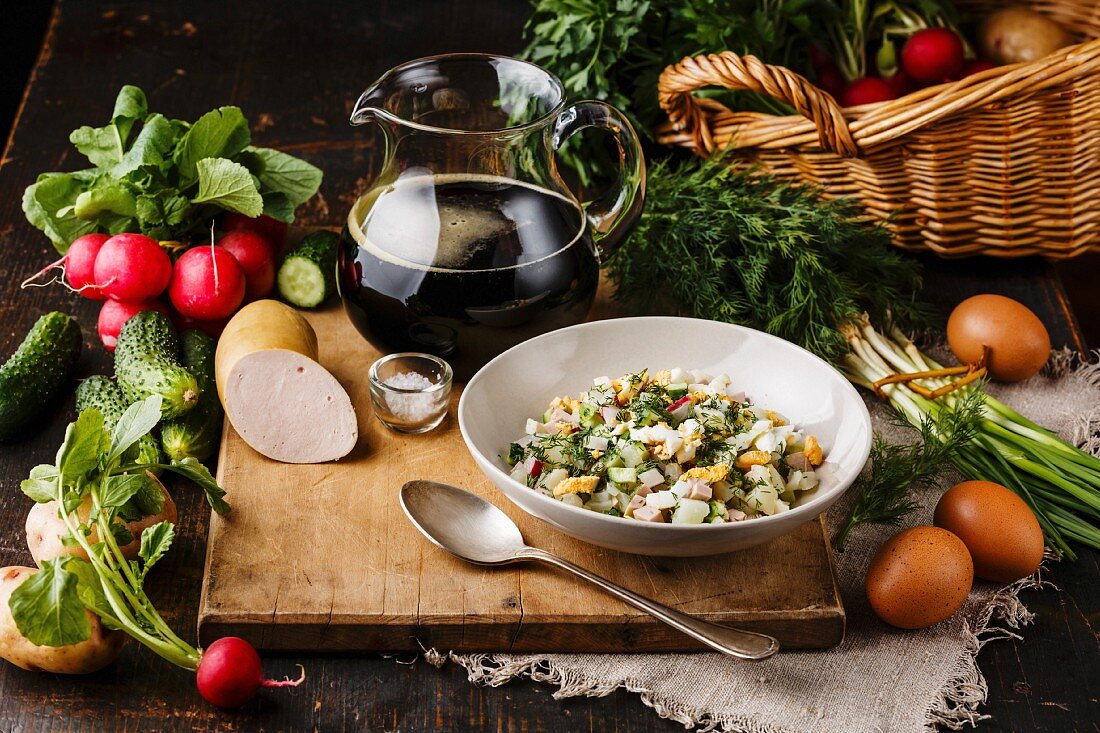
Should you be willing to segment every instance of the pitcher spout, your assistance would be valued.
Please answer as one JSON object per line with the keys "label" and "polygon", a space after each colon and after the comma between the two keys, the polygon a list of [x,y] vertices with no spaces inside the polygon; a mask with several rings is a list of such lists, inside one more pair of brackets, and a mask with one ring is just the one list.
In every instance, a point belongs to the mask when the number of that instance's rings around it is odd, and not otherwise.
{"label": "pitcher spout", "polygon": [[361,125],[376,120],[380,111],[381,91],[376,83],[361,94],[356,103],[350,117],[350,123],[355,126]]}

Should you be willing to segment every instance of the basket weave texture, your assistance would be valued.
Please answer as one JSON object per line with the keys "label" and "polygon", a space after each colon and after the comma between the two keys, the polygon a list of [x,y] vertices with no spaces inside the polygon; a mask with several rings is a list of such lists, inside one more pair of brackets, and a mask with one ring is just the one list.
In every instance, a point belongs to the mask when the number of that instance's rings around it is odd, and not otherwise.
{"label": "basket weave texture", "polygon": [[[919,90],[896,100],[842,109],[834,98],[791,70],[727,52],[685,59],[665,69],[659,81],[659,101],[670,120],[657,132],[660,142],[687,147],[702,155],[729,148],[741,162],[756,163],[781,178],[820,185],[828,197],[849,196],[860,200],[869,216],[888,221],[898,246],[913,251],[933,250],[946,258],[978,254],[1011,257],[1039,254],[1057,260],[1100,248],[1100,0],[1045,0],[1023,4],[1049,16],[1083,41],[1040,60],[992,69],[951,83]],[[734,112],[715,101],[694,96],[694,91],[714,86],[763,92],[792,105],[799,115],[777,116],[753,112]],[[978,17],[1005,5],[998,0],[959,1],[960,10]]]}

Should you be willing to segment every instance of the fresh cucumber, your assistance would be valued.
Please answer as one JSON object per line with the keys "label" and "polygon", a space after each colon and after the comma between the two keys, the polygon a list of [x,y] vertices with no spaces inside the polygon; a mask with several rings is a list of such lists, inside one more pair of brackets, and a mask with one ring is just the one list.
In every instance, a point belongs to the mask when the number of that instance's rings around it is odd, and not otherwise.
{"label": "fresh cucumber", "polygon": [[126,321],[119,335],[115,353],[115,372],[125,400],[132,403],[158,393],[163,399],[161,411],[162,418],[171,419],[184,415],[197,404],[201,391],[197,379],[178,362],[179,341],[166,316],[156,311],[142,311]]}
{"label": "fresh cucumber", "polygon": [[197,379],[201,392],[197,406],[182,417],[166,421],[161,425],[161,443],[166,454],[171,460],[181,460],[190,456],[202,462],[212,456],[220,440],[223,411],[215,386],[215,340],[201,331],[189,330],[181,334],[181,358],[183,365]]}
{"label": "fresh cucumber", "polygon": [[79,356],[82,346],[82,336],[78,325],[68,314],[51,312],[38,319],[14,354],[0,368],[0,440],[7,440],[24,434],[24,430],[50,406],[66,385]]}
{"label": "fresh cucumber", "polygon": [[305,237],[299,245],[286,256],[278,272],[277,284],[280,295],[287,303],[300,308],[315,308],[321,306],[336,290],[337,257],[339,238],[335,233],[328,231],[317,231]]}
{"label": "fresh cucumber", "polygon": [[[78,414],[86,409],[93,408],[97,409],[104,415],[104,425],[108,430],[112,430],[125,411],[128,405],[119,386],[107,377],[102,375],[94,375],[83,381],[76,390],[76,410]],[[126,457],[136,462],[156,464],[164,462],[159,443],[152,434],[141,437]],[[158,470],[153,472],[160,475]]]}

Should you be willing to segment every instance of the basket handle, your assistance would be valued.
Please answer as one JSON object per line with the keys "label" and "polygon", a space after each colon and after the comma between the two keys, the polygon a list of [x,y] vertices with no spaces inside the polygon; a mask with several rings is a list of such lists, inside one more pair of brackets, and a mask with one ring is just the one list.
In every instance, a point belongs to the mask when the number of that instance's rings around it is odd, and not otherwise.
{"label": "basket handle", "polygon": [[718,86],[734,90],[748,90],[768,95],[791,105],[802,115],[815,124],[822,149],[847,157],[858,156],[859,149],[852,136],[840,107],[833,97],[815,86],[802,76],[783,67],[766,64],[752,55],[740,56],[728,50],[722,53],[687,57],[666,68],[660,76],[658,85],[659,103],[677,129],[688,131],[694,140],[696,147],[709,153],[713,152],[715,144],[703,110],[692,93],[705,87]]}

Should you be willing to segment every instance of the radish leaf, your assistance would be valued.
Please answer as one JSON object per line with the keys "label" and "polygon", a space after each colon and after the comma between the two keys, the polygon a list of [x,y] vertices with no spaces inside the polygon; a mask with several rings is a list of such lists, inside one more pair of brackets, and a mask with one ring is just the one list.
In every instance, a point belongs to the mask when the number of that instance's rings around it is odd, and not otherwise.
{"label": "radish leaf", "polygon": [[270,148],[249,147],[248,151],[257,157],[262,163],[261,170],[256,174],[264,190],[284,194],[291,205],[291,210],[306,201],[317,191],[322,179],[321,170],[303,160]]}
{"label": "radish leaf", "polygon": [[31,643],[41,646],[57,647],[78,643],[88,639],[91,631],[89,620],[77,591],[77,576],[67,571],[65,565],[71,558],[43,561],[41,570],[25,580],[10,594],[9,607],[19,632]]}
{"label": "radish leaf", "polygon": [[212,158],[231,158],[242,152],[250,143],[250,134],[247,123],[239,107],[226,106],[209,112],[198,119],[182,139],[178,155],[179,169],[183,182],[194,181],[198,174],[198,165],[202,160]]}
{"label": "radish leaf", "polygon": [[41,464],[31,470],[29,478],[22,481],[21,486],[22,492],[37,503],[46,503],[57,499],[57,487],[59,475],[55,465]]}
{"label": "radish leaf", "polygon": [[104,429],[104,418],[100,411],[94,408],[83,411],[75,422],[68,425],[65,440],[59,451],[57,461],[59,472],[67,483],[75,484],[87,473],[98,466],[107,441],[107,435]]}
{"label": "radish leaf", "polygon": [[128,448],[153,429],[160,418],[162,398],[159,394],[150,396],[129,406],[116,423],[112,432],[110,451],[108,455],[108,461],[112,461],[122,455]]}
{"label": "radish leaf", "polygon": [[226,493],[218,484],[207,468],[192,456],[178,461],[174,461],[170,464],[164,464],[160,467],[186,477],[201,487],[204,491],[209,504],[219,514],[224,515],[230,513],[231,507],[223,499]]}
{"label": "radish leaf", "polygon": [[224,158],[209,158],[198,161],[199,192],[193,203],[214,203],[224,209],[237,212],[250,217],[260,216],[263,211],[263,201],[247,168]]}
{"label": "radish leaf", "polygon": [[153,526],[148,528],[142,533],[139,554],[144,563],[141,575],[142,579],[148,572],[168,551],[174,539],[174,527],[169,521],[163,521]]}

